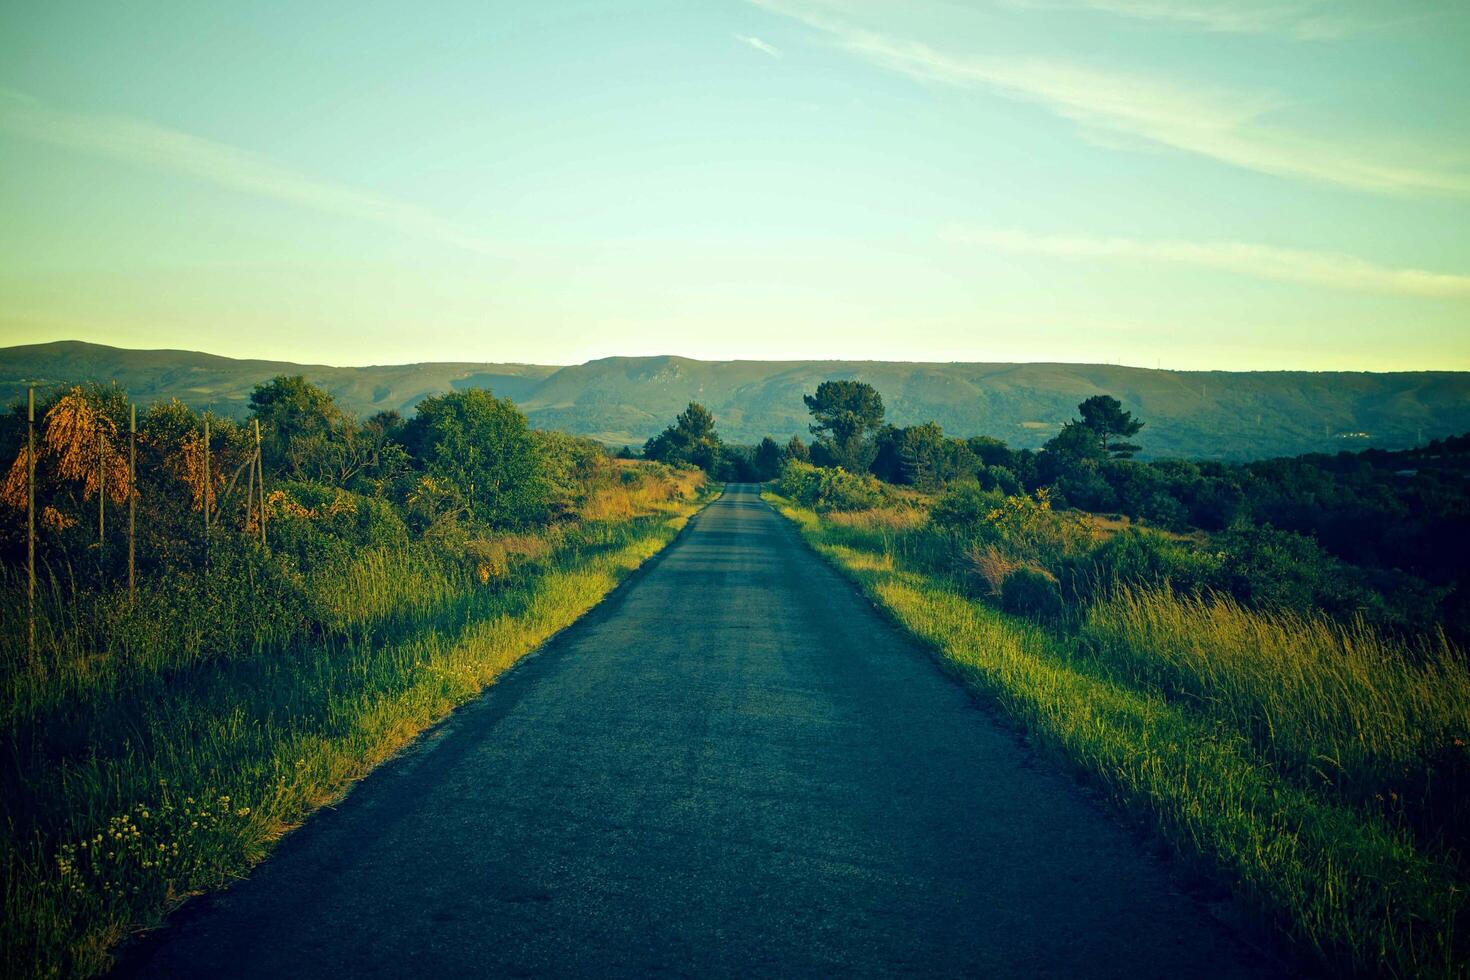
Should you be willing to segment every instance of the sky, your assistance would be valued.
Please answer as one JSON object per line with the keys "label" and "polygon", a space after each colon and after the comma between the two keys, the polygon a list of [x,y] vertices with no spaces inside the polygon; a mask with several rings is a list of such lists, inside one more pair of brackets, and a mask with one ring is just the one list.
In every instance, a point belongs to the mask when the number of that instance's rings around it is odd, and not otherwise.
{"label": "sky", "polygon": [[437,360],[570,364],[601,356],[674,353],[697,358],[1107,362],[1180,369],[1470,370],[1470,3],[1435,0],[669,0],[388,3],[149,0],[119,4],[60,1],[0,5],[0,346],[64,339],[342,365]]}

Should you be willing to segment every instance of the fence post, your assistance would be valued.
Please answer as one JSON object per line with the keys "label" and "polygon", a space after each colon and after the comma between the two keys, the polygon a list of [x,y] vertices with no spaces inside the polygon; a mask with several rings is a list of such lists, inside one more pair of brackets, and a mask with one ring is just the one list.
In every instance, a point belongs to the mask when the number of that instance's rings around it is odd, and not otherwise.
{"label": "fence post", "polygon": [[247,530],[255,508],[255,493],[256,457],[252,453],[247,462],[247,486],[246,507],[244,527]]}
{"label": "fence post", "polygon": [[208,569],[209,547],[210,510],[210,471],[209,420],[206,413],[203,422],[203,446],[202,469],[203,477],[202,494],[204,565],[206,573]]}
{"label": "fence post", "polygon": [[256,449],[255,465],[257,469],[259,500],[259,527],[262,547],[267,547],[266,530],[266,501],[264,489],[262,442],[258,418],[253,420]]}
{"label": "fence post", "polygon": [[105,439],[100,425],[98,429],[97,454],[98,488],[99,502],[99,535],[98,539],[99,553],[99,564],[102,560],[102,549],[105,544],[105,499],[106,495],[104,455]]}
{"label": "fence post", "polygon": [[28,569],[28,652],[33,662],[36,656],[35,599],[36,589],[35,546],[35,421],[34,385],[28,389],[27,471],[27,547]]}
{"label": "fence post", "polygon": [[128,551],[128,576],[130,609],[136,606],[135,548],[136,501],[138,494],[136,483],[136,405],[130,401],[129,446]]}

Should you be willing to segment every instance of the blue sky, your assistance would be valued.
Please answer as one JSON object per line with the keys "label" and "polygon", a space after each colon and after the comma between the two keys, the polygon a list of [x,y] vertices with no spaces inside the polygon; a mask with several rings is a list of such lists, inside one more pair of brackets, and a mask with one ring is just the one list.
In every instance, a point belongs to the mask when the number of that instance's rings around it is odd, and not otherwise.
{"label": "blue sky", "polygon": [[12,4],[0,12],[0,344],[67,338],[340,364],[428,360],[571,362],[612,354],[677,353],[697,357],[1104,361],[1183,368],[1470,369],[1470,5],[1415,1],[1346,3],[1282,0],[977,0],[973,2],[724,2],[349,4]]}

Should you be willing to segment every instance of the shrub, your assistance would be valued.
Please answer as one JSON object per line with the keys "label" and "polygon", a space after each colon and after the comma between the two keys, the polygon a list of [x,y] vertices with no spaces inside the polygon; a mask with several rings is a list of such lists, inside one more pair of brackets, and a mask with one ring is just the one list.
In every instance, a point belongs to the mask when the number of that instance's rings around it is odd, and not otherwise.
{"label": "shrub", "polygon": [[1085,600],[1109,593],[1121,586],[1169,587],[1179,594],[1192,594],[1223,588],[1223,561],[1217,553],[1199,550],[1187,543],[1171,540],[1160,534],[1130,528],[1113,536],[1086,554],[1072,559],[1065,564],[1061,577],[1069,596]]}
{"label": "shrub", "polygon": [[1004,494],[992,488],[983,488],[979,482],[965,481],[952,486],[936,499],[931,509],[931,521],[936,527],[955,533],[967,532],[978,526],[986,516],[1002,506],[1006,498]]}
{"label": "shrub", "polygon": [[965,483],[952,488],[937,500],[931,512],[931,521],[935,528],[949,535],[959,554],[994,546],[1011,559],[1049,569],[1059,567],[1068,557],[1085,550],[1090,542],[1091,533],[1078,516],[1053,511],[1046,490],[1038,491],[1034,496],[1020,495],[1003,496],[997,492],[984,490],[974,483]]}
{"label": "shrub", "polygon": [[839,468],[821,467],[789,459],[783,466],[778,488],[783,495],[820,512],[868,510],[879,506],[884,502],[885,494],[881,483],[870,475],[856,475]]}
{"label": "shrub", "polygon": [[1061,614],[1063,607],[1061,595],[1054,579],[1040,570],[1021,566],[1005,578],[1002,588],[1001,603],[1004,610],[1010,613],[1040,619],[1054,619]]}
{"label": "shrub", "polygon": [[1360,585],[1354,569],[1324,551],[1314,539],[1298,533],[1239,522],[1213,540],[1223,559],[1225,584],[1232,595],[1250,607],[1308,613],[1319,609],[1345,619],[1359,614],[1377,622],[1387,618],[1383,598]]}

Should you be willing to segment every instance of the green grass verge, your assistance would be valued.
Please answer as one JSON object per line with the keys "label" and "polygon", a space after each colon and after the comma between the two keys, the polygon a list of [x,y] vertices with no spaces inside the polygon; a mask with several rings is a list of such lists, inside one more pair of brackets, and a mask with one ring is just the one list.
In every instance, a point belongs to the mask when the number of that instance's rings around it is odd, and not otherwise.
{"label": "green grass verge", "polygon": [[[444,616],[406,616],[400,625],[236,658],[217,658],[169,671],[144,670],[124,684],[111,678],[69,709],[89,711],[85,751],[67,752],[61,765],[29,765],[11,731],[23,806],[10,806],[0,834],[0,940],[6,977],[89,976],[108,968],[111,948],[133,931],[154,925],[185,896],[224,885],[264,858],[282,835],[456,707],[474,698],[511,666],[592,608],[631,572],[671,542],[700,504],[669,505],[664,514],[582,525],[514,580],[448,604]],[[370,589],[373,569],[382,571],[382,589],[394,590],[391,562],[366,561],[356,586]],[[50,740],[65,741],[65,718]],[[22,730],[35,732],[36,715],[29,716]]]}
{"label": "green grass verge", "polygon": [[1452,867],[1417,850],[1412,833],[1313,794],[1283,778],[1243,735],[1203,711],[1118,681],[1115,671],[1075,643],[960,595],[949,582],[903,568],[894,556],[779,496],[764,496],[795,524],[808,544],[854,581],[902,627],[933,646],[946,666],[997,703],[1038,747],[1100,787],[1117,807],[1148,824],[1191,866],[1227,883],[1270,926],[1281,931],[1307,959],[1338,974],[1463,977],[1468,973],[1454,927],[1466,907]]}

